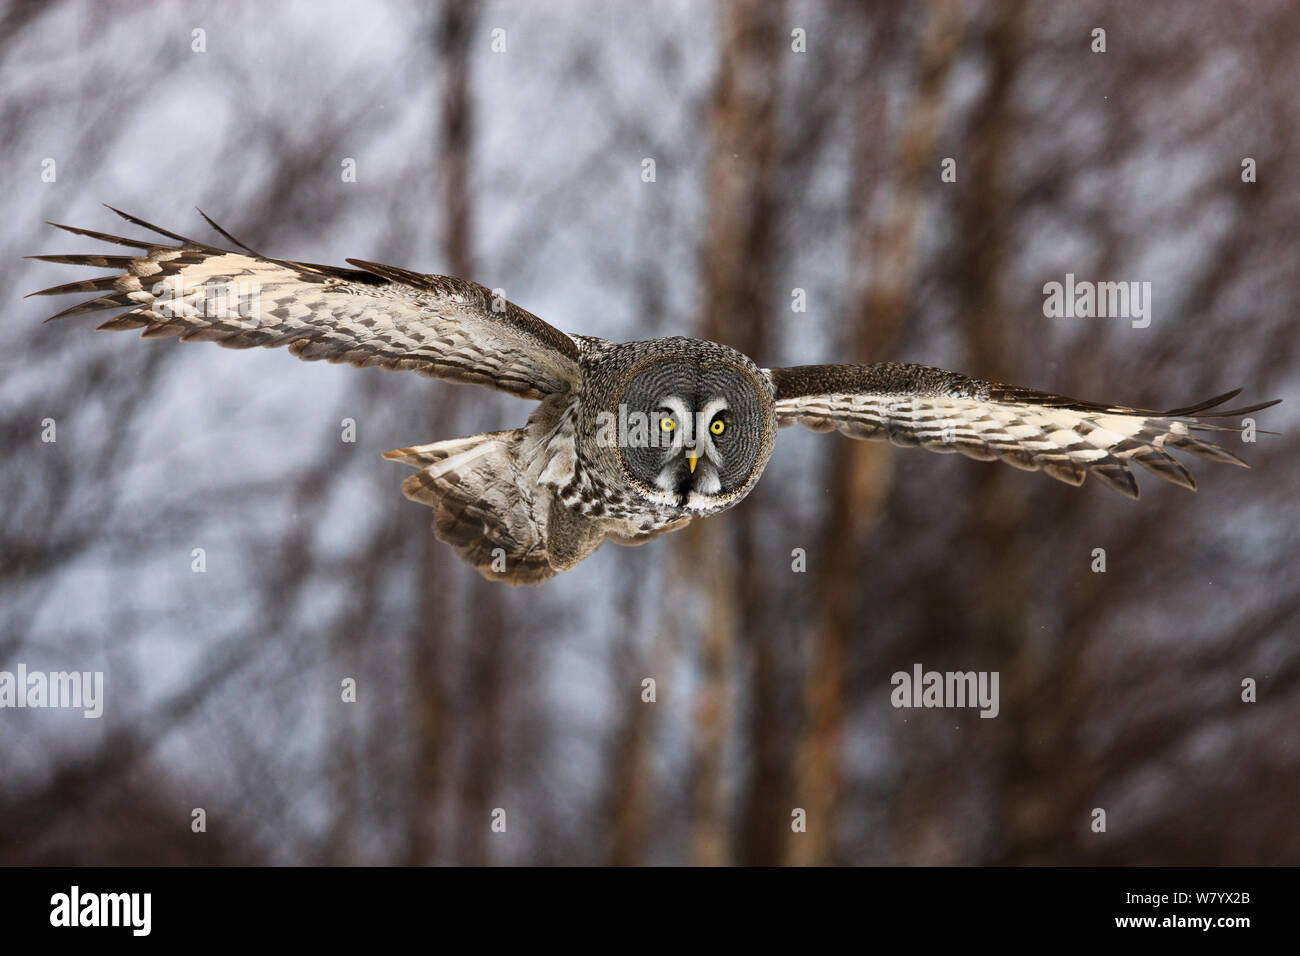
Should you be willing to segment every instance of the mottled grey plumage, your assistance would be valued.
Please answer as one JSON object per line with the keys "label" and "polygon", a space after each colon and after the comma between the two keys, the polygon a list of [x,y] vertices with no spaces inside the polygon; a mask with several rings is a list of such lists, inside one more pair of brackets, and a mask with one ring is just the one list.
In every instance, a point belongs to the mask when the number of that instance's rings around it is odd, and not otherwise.
{"label": "mottled grey plumage", "polygon": [[490,387],[540,402],[524,427],[390,451],[386,456],[417,469],[403,484],[405,496],[434,509],[434,533],[488,578],[519,584],[541,581],[580,562],[604,543],[639,544],[737,504],[752,490],[770,459],[777,429],[791,424],[1010,463],[1078,486],[1089,473],[1127,495],[1138,497],[1129,462],[1136,461],[1164,479],[1194,490],[1196,484],[1169,448],[1244,466],[1244,461],[1190,433],[1241,429],[1204,420],[1244,415],[1277,402],[1206,414],[1238,392],[1165,413],[1083,402],[1036,390],[985,382],[922,365],[892,363],[764,369],[727,345],[681,337],[619,344],[563,332],[474,283],[350,258],[351,269],[272,259],[256,253],[208,220],[240,253],[191,240],[119,212],[126,220],[177,241],[173,247],[63,226],[57,228],[141,250],[137,256],[55,255],[30,258],[119,270],[104,277],[61,285],[35,294],[92,293],[99,295],[52,318],[116,308],[128,309],[99,329],[143,329],[143,336],[213,341],[230,348],[286,346],[300,358],[397,369]]}

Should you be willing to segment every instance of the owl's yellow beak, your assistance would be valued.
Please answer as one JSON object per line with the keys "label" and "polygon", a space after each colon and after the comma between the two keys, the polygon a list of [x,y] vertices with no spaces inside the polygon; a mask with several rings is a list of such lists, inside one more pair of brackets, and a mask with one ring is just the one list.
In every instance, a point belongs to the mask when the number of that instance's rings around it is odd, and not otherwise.
{"label": "owl's yellow beak", "polygon": [[691,475],[693,474],[700,456],[698,449],[689,449],[686,454]]}

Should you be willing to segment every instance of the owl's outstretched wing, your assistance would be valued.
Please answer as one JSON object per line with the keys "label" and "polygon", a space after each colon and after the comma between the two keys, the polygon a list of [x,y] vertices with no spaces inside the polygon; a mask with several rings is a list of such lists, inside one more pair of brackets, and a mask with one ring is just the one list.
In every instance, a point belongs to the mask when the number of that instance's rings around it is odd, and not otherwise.
{"label": "owl's outstretched wing", "polygon": [[128,310],[98,327],[104,330],[143,329],[142,336],[212,341],[229,348],[288,346],[299,358],[414,371],[423,375],[486,386],[535,400],[568,389],[578,378],[578,347],[571,337],[475,283],[451,277],[427,275],[351,258],[352,269],[273,259],[255,253],[209,220],[209,224],[243,252],[230,251],[178,235],[113,209],[129,222],[177,241],[175,246],[131,239],[50,223],[66,231],[141,250],[137,254],[118,256],[83,254],[30,256],[44,261],[111,268],[117,273],[62,285],[31,294],[99,293],[98,297],[56,314],[52,319],[115,308]]}
{"label": "owl's outstretched wing", "polygon": [[776,411],[779,426],[799,424],[816,431],[836,430],[852,438],[885,439],[902,446],[921,446],[937,452],[958,452],[979,460],[1000,460],[1023,470],[1039,470],[1076,487],[1090,474],[1129,497],[1138,498],[1138,487],[1128,465],[1134,460],[1167,481],[1195,491],[1195,480],[1168,451],[1175,450],[1246,467],[1245,461],[1192,433],[1214,431],[1241,432],[1241,425],[1206,422],[1239,416],[1277,404],[1281,399],[1226,411],[1209,411],[1239,394],[1239,389],[1192,406],[1162,412],[1084,402],[1037,390],[976,380],[929,366],[899,363],[866,365],[827,365],[769,369],[777,390]]}

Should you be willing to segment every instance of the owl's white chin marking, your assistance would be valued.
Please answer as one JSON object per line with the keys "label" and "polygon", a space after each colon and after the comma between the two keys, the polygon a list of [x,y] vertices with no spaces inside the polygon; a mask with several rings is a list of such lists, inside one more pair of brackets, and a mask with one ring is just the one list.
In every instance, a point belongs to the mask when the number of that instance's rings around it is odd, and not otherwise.
{"label": "owl's white chin marking", "polygon": [[710,465],[699,470],[703,473],[698,475],[694,484],[693,492],[704,495],[714,495],[721,491],[721,484],[715,468]]}
{"label": "owl's white chin marking", "polygon": [[663,467],[656,478],[655,484],[658,489],[666,493],[673,494],[679,493],[685,477],[688,493],[693,498],[696,494],[708,496],[715,495],[721,491],[721,484],[716,467],[710,462],[702,460],[693,474],[683,475],[684,467],[680,458]]}

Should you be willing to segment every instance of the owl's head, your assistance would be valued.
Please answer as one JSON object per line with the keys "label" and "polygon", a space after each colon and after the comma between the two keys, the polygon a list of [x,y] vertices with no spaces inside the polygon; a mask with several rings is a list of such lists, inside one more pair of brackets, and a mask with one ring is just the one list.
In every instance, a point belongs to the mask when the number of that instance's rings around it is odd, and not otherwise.
{"label": "owl's head", "polygon": [[666,339],[637,344],[655,346],[629,369],[617,399],[621,422],[619,442],[623,472],[647,498],[671,507],[698,514],[721,510],[743,499],[760,476],[771,454],[775,430],[774,396],[769,380],[757,366],[741,353],[724,346],[687,339]]}

